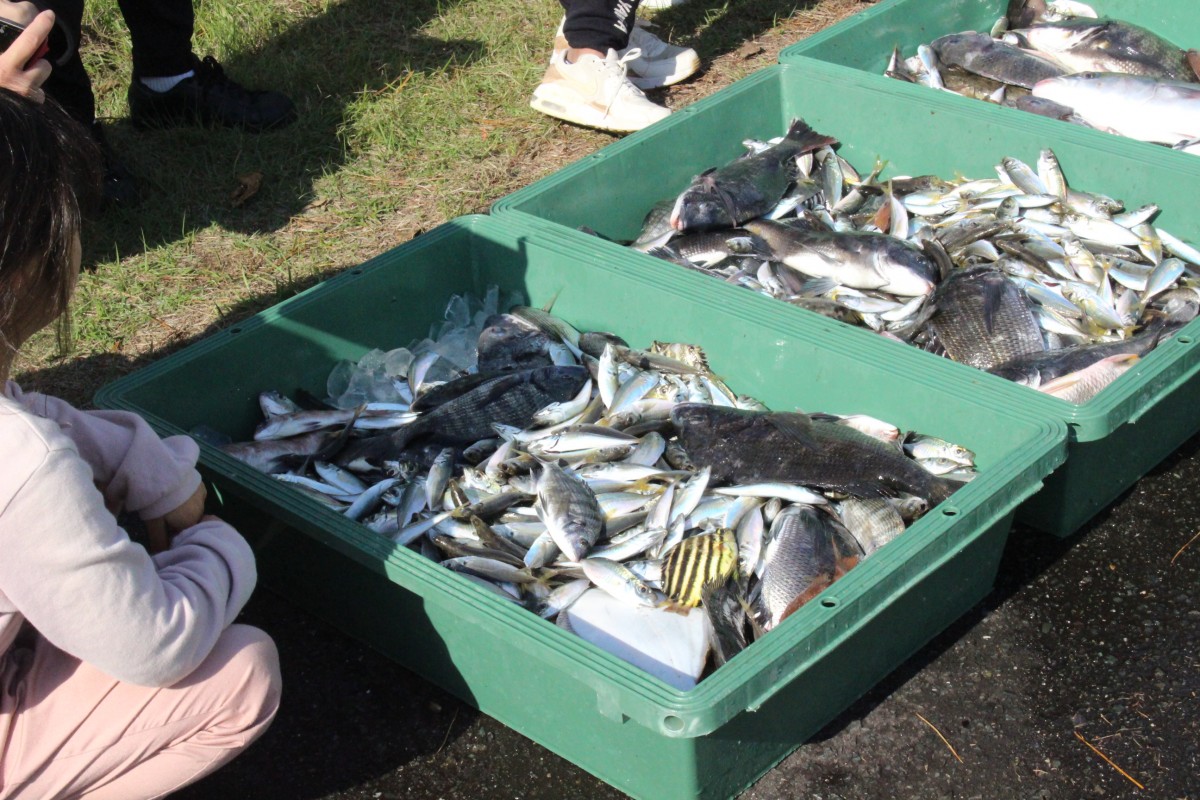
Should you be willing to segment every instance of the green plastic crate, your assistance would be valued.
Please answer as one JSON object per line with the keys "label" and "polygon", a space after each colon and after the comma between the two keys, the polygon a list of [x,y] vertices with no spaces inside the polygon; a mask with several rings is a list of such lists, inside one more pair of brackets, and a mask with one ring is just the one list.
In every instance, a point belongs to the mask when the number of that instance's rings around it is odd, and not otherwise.
{"label": "green plastic crate", "polygon": [[[939,2],[924,0],[884,0],[876,5],[783,49],[778,60],[784,64],[799,64],[811,59],[848,67],[894,83],[903,82],[882,76],[894,47],[900,46],[903,56],[914,56],[918,45],[927,44],[943,35],[972,30],[986,33],[1005,12],[1009,0],[946,0]],[[1088,3],[1100,14],[1142,26],[1168,39],[1183,49],[1200,47],[1200,18],[1194,0],[1097,0]],[[958,102],[988,105],[1001,117],[1029,115],[1019,110],[1001,107],[959,96]],[[1160,145],[1123,139],[1138,148],[1168,150]],[[1111,134],[1091,130],[1089,136],[1105,137]],[[1065,122],[1051,121],[1054,126],[1079,127]],[[910,86],[927,94],[936,91],[924,87]],[[1177,158],[1195,157],[1184,153],[1171,153]]]}
{"label": "green plastic crate", "polygon": [[264,583],[499,720],[637,798],[727,798],[747,786],[989,592],[1016,508],[1065,457],[1066,427],[1052,420],[1014,416],[920,373],[911,353],[886,361],[854,342],[835,351],[806,319],[755,303],[749,293],[728,297],[707,282],[664,282],[640,269],[611,263],[593,243],[565,245],[517,222],[469,216],[442,227],[110,385],[97,394],[99,406],[139,411],[162,433],[178,433],[203,423],[244,439],[258,420],[256,394],[266,389],[323,391],[332,362],[423,336],[454,292],[482,293],[490,283],[522,292],[536,305],[556,297],[555,311],[582,328],[614,330],[635,343],[657,338],[701,343],[730,385],[781,409],[793,407],[867,413],[963,443],[978,452],[979,477],[756,644],[688,692],[681,692],[276,482],[205,445],[200,465],[226,505],[223,512],[253,541]]}
{"label": "green plastic crate", "polygon": [[[859,13],[785,48],[780,55],[780,63],[793,63],[803,57],[840,64],[879,75],[884,72],[893,48],[899,46],[905,56],[912,56],[919,44],[926,44],[943,35],[970,30],[987,32],[1007,8],[1008,0],[944,0],[934,3],[927,0],[883,0]],[[1200,45],[1200,19],[1193,0],[1090,0],[1089,4],[1101,15],[1140,25],[1186,49]]]}
{"label": "green plastic crate", "polygon": [[[1042,147],[1053,147],[1072,185],[1120,198],[1133,208],[1155,200],[1162,206],[1161,225],[1188,240],[1200,243],[1200,218],[1195,213],[1195,187],[1200,184],[1200,160],[1158,148],[1135,148],[1126,140],[1024,114],[997,118],[992,107],[885,78],[873,78],[843,67],[812,61],[767,68],[677,113],[651,129],[632,135],[496,202],[493,214],[531,216],[569,242],[596,239],[574,229],[586,225],[607,239],[632,240],[653,203],[683,189],[695,174],[740,155],[742,139],[780,136],[794,117],[803,117],[817,130],[842,140],[840,152],[860,169],[868,169],[881,156],[889,161],[884,177],[897,174],[987,177],[1006,154],[1033,163]],[[1078,406],[883,337],[669,264],[674,271],[664,281],[709,280],[728,296],[751,295],[763,310],[782,308],[793,315],[817,320],[831,347],[839,348],[850,342],[888,359],[917,354],[916,369],[960,382],[974,393],[997,393],[1014,416],[1046,416],[1067,422],[1072,440],[1067,464],[1048,480],[1046,489],[1018,512],[1022,522],[1060,536],[1070,535],[1200,428],[1200,416],[1192,412],[1200,398],[1200,320],[1192,323],[1092,400]],[[656,271],[665,262],[609,242],[599,241],[611,261]]]}

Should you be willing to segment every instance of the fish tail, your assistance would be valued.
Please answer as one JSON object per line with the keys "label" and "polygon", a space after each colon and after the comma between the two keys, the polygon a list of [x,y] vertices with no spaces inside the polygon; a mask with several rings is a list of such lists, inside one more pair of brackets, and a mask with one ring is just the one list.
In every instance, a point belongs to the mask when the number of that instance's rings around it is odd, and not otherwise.
{"label": "fish tail", "polygon": [[832,146],[838,144],[838,139],[818,133],[806,122],[800,118],[796,118],[791,124],[787,133],[786,138],[802,146],[804,153],[825,146]]}

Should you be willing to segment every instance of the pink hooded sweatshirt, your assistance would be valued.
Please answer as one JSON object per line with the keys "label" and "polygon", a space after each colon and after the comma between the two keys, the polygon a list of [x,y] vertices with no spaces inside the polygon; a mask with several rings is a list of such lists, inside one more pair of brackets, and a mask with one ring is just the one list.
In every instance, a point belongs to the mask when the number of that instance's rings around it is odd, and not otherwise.
{"label": "pink hooded sweatshirt", "polygon": [[171,686],[200,664],[249,599],[257,578],[253,555],[243,537],[221,521],[205,521],[176,535],[167,551],[151,556],[119,527],[111,508],[122,509],[152,520],[180,506],[199,487],[198,446],[188,437],[159,438],[137,414],[109,411],[81,411],[56,398],[22,391],[10,381],[0,395],[0,440],[4,461],[0,471],[0,664],[26,620],[54,646],[122,681],[145,686]]}

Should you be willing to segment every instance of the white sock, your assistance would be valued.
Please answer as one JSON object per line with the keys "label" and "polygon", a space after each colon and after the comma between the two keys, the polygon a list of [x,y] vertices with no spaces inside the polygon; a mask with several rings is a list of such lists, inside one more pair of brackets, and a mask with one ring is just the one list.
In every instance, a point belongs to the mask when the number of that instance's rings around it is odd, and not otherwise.
{"label": "white sock", "polygon": [[162,77],[141,78],[140,82],[152,91],[161,93],[169,91],[182,81],[194,76],[194,71],[190,70],[186,72],[178,75]]}

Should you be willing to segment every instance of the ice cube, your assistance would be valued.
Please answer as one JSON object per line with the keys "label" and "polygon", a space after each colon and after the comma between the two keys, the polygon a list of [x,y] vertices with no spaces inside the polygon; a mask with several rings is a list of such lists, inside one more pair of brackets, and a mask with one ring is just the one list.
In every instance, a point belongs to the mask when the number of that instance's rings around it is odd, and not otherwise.
{"label": "ice cube", "polygon": [[403,378],[407,377],[409,368],[414,359],[413,353],[406,348],[401,347],[390,351],[385,355],[384,364],[384,374],[391,378]]}
{"label": "ice cube", "polygon": [[327,393],[329,398],[334,399],[338,398],[348,389],[352,373],[357,369],[352,361],[340,360],[333,367],[327,380]]}
{"label": "ice cube", "polygon": [[464,370],[475,363],[477,351],[477,334],[473,336],[467,331],[457,330],[440,339],[434,350],[440,355],[443,360],[450,362],[455,369]]}
{"label": "ice cube", "polygon": [[392,379],[385,376],[378,376],[371,384],[369,392],[369,400],[375,402],[380,402],[393,403],[401,401],[401,397],[396,388]]}
{"label": "ice cube", "polygon": [[489,285],[482,303],[482,308],[486,313],[487,316],[497,313],[499,297],[499,287],[496,285]]}
{"label": "ice cube", "polygon": [[462,328],[470,324],[471,314],[468,302],[466,298],[456,294],[451,297],[447,305],[444,316],[445,320],[453,327]]}
{"label": "ice cube", "polygon": [[383,375],[385,371],[385,360],[386,354],[381,350],[377,349],[373,349],[364,354],[358,362],[358,369],[362,372],[372,375]]}

